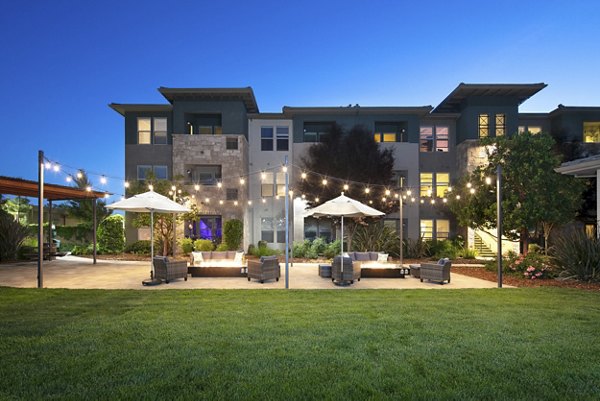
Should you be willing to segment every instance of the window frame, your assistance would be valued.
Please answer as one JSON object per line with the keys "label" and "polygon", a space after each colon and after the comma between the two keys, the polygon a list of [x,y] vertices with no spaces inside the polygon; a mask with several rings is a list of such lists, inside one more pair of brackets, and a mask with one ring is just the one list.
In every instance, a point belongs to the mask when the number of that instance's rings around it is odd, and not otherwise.
{"label": "window frame", "polygon": [[[157,145],[167,145],[168,143],[168,121],[167,117],[153,117],[152,120],[152,144]],[[157,123],[156,125],[157,120],[164,120],[164,132],[163,130],[159,131],[156,129]],[[164,138],[164,142],[159,142],[158,143],[157,138]],[[160,131],[161,135],[159,136],[157,135]]]}
{"label": "window frame", "polygon": [[499,114],[495,114],[495,136],[497,137],[506,135],[506,114],[502,113],[497,113]]}
{"label": "window frame", "polygon": [[[140,145],[151,145],[152,143],[152,118],[150,117],[137,117],[137,126],[136,124],[137,132],[137,144]],[[146,130],[141,130],[140,127],[140,121],[143,120],[148,120],[148,129]],[[140,141],[140,137],[141,133],[144,133],[144,135],[147,135],[147,142],[143,141],[145,142]]]}
{"label": "window frame", "polygon": [[[290,136],[289,131],[289,126],[275,126],[275,145],[276,143],[275,150],[278,151],[289,151],[289,138]],[[285,130],[285,132],[282,131]]]}
{"label": "window frame", "polygon": [[[582,142],[585,143],[600,143],[600,121],[584,121],[582,125]],[[587,137],[586,135],[586,125],[590,126],[595,127]],[[587,138],[593,138],[591,137],[595,137],[595,141],[588,141]]]}
{"label": "window frame", "polygon": [[487,113],[480,113],[478,116],[478,132],[479,138],[489,137],[489,114]]}
{"label": "window frame", "polygon": [[[273,151],[274,149],[274,142],[275,128],[272,126],[261,126],[261,151]],[[268,136],[268,131],[270,131],[270,136]]]}

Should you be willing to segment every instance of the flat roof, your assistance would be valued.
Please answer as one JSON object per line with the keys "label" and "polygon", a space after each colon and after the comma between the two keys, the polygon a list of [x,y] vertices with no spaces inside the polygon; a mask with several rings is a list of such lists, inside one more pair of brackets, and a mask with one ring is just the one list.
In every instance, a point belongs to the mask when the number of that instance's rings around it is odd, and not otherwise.
{"label": "flat roof", "polygon": [[461,104],[465,98],[475,96],[498,96],[513,97],[517,99],[520,104],[547,86],[545,83],[523,84],[472,84],[460,83],[432,112],[458,112]]}
{"label": "flat roof", "polygon": [[248,113],[259,113],[258,107],[252,87],[238,88],[175,88],[161,87],[157,89],[171,104],[174,100],[191,99],[226,100],[242,100],[246,107]]}
{"label": "flat roof", "polygon": [[[110,193],[97,191],[87,191],[79,188],[53,184],[44,183],[44,199],[51,200],[95,199],[104,198],[106,194],[111,195]],[[38,197],[39,186],[37,181],[26,180],[24,179],[0,176],[0,193],[34,198]]]}
{"label": "flat roof", "polygon": [[556,109],[553,110],[548,114],[552,115],[556,115],[564,113],[575,112],[593,112],[600,113],[600,107],[596,106],[565,106],[561,104],[559,104]]}
{"label": "flat roof", "polygon": [[168,104],[130,104],[110,103],[108,106],[123,116],[125,116],[125,112],[160,112],[164,111],[168,112],[172,111],[172,105]]}
{"label": "flat roof", "polygon": [[556,172],[567,175],[571,175],[576,177],[583,178],[597,177],[597,171],[600,170],[600,155],[595,155],[590,157],[578,159],[571,161],[563,163],[557,168],[555,170]]}
{"label": "flat roof", "polygon": [[325,115],[335,114],[336,115],[350,115],[373,114],[407,114],[426,115],[430,113],[432,109],[432,106],[401,107],[365,107],[357,105],[348,105],[350,106],[330,107],[298,107],[284,106],[282,110],[284,115],[289,116],[308,114]]}

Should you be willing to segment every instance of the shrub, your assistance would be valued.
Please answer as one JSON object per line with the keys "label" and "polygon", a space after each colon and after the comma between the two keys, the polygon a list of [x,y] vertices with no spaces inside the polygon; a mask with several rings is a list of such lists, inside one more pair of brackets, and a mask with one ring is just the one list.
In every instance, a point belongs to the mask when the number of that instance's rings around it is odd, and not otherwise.
{"label": "shrub", "polygon": [[189,254],[194,250],[194,246],[193,241],[191,238],[184,238],[180,240],[180,244],[183,252],[185,254]]}
{"label": "shrub", "polygon": [[105,218],[100,224],[97,231],[98,239],[97,243],[99,249],[101,249],[103,253],[122,253],[125,247],[124,219],[122,215],[114,214],[116,215],[111,215]]}
{"label": "shrub", "polygon": [[429,243],[422,238],[416,239],[418,240],[407,239],[404,244],[405,246],[405,257],[410,258],[423,258],[429,254]]}
{"label": "shrub", "polygon": [[341,241],[339,240],[335,240],[327,245],[323,253],[323,255],[327,258],[332,258],[335,256],[340,254],[341,250]]}
{"label": "shrub", "polygon": [[448,240],[434,240],[429,242],[428,256],[430,256],[437,259],[442,258],[446,258],[455,259],[458,255],[459,249],[452,241]]}
{"label": "shrub", "polygon": [[277,250],[270,248],[267,246],[265,241],[259,241],[258,246],[254,247],[249,247],[249,253],[257,257],[279,255],[281,252]]}
{"label": "shrub", "polygon": [[[508,274],[518,275],[532,280],[549,278],[555,276],[550,262],[550,258],[544,255],[535,252],[531,252],[526,255],[520,255],[510,250],[506,255],[503,256],[503,271]],[[497,268],[497,257],[494,260],[486,262],[486,268],[494,272]]]}
{"label": "shrub", "polygon": [[301,242],[295,242],[293,245],[293,256],[295,257],[302,258],[306,257],[307,250],[309,249],[311,242],[307,239]]}
{"label": "shrub", "polygon": [[227,245],[225,250],[236,250],[240,249],[243,237],[243,224],[241,220],[237,219],[232,219],[225,222],[223,228],[223,243]]}
{"label": "shrub", "polygon": [[311,259],[315,259],[324,252],[327,246],[325,239],[321,238],[315,238],[311,243],[304,256]]}
{"label": "shrub", "polygon": [[557,266],[560,277],[576,279],[582,281],[600,281],[600,240],[597,238],[589,238],[582,231],[574,230],[572,232],[566,233],[554,241],[554,246],[552,252],[553,258]]}
{"label": "shrub", "polygon": [[151,251],[151,244],[150,240],[140,240],[130,244],[125,247],[125,252],[130,253],[137,254],[150,255]]}
{"label": "shrub", "polygon": [[217,246],[215,250],[218,251],[225,251],[229,250],[229,248],[227,244],[223,242]]}
{"label": "shrub", "polygon": [[256,246],[253,244],[249,244],[248,248],[246,253],[249,254],[254,254]]}
{"label": "shrub", "polygon": [[2,210],[0,213],[0,260],[13,260],[17,258],[20,249],[23,243],[28,236],[28,231],[27,227],[21,224],[10,215]]}
{"label": "shrub", "polygon": [[197,239],[199,240],[195,240],[193,244],[195,252],[196,251],[212,251],[214,248],[213,243],[211,240],[203,239]]}
{"label": "shrub", "polygon": [[399,237],[393,229],[380,223],[375,223],[365,226],[359,226],[355,232],[352,241],[352,250],[359,251],[379,251],[399,255]]}
{"label": "shrub", "polygon": [[[76,246],[75,245],[71,251],[72,254],[78,256],[92,255],[93,253],[93,244],[89,244],[89,245]],[[97,254],[99,254],[100,253],[98,249],[97,250]]]}
{"label": "shrub", "polygon": [[475,259],[477,255],[477,251],[473,248],[462,248],[459,252],[459,254],[462,258],[467,259]]}

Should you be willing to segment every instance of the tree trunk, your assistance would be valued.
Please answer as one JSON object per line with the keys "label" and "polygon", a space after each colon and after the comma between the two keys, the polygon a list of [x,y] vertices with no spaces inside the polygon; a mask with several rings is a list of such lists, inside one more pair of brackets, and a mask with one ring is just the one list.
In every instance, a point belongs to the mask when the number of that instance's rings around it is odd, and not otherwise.
{"label": "tree trunk", "polygon": [[542,222],[543,231],[544,239],[544,248],[545,254],[547,257],[548,253],[548,242],[550,233],[553,227],[553,223]]}
{"label": "tree trunk", "polygon": [[529,230],[526,228],[521,228],[520,231],[520,246],[521,254],[526,255],[527,255],[528,251],[529,239]]}

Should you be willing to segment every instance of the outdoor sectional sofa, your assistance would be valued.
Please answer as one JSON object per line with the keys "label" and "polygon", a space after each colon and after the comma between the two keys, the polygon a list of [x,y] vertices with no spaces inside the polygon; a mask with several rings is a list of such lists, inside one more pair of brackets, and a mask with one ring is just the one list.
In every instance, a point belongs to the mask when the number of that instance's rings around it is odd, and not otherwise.
{"label": "outdoor sectional sofa", "polygon": [[246,266],[244,262],[243,252],[229,251],[204,251],[200,252],[192,252],[192,258],[191,263],[188,269],[192,277],[245,277],[246,273]]}
{"label": "outdoor sectional sofa", "polygon": [[404,278],[407,270],[396,264],[388,262],[388,253],[372,252],[348,252],[346,255],[351,258],[354,263],[359,265],[361,269],[361,277],[366,278]]}

